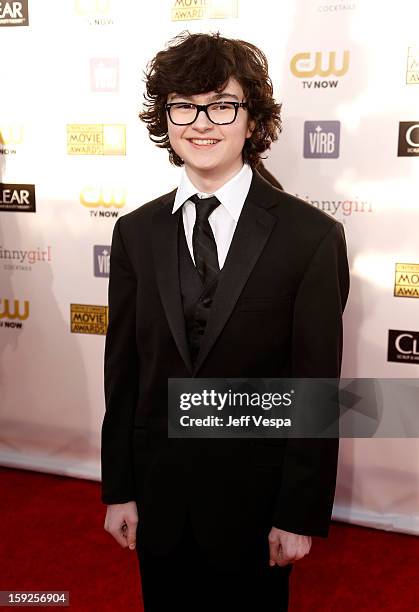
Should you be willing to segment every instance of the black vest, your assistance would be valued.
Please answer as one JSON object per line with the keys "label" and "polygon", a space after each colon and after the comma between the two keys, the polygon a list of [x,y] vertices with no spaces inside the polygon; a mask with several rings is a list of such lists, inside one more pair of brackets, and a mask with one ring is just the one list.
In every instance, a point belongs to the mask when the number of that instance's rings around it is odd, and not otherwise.
{"label": "black vest", "polygon": [[180,290],[182,299],[183,309],[185,320],[186,333],[191,355],[192,363],[195,364],[198,355],[201,342],[204,333],[212,303],[213,297],[217,288],[220,272],[215,280],[204,289],[201,279],[193,262],[186,240],[182,216],[181,214],[179,221],[178,241]]}

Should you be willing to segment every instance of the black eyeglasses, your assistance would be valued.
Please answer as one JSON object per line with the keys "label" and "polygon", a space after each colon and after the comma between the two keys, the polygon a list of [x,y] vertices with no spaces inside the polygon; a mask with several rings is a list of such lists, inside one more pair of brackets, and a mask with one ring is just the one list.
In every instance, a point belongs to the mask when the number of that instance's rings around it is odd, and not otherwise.
{"label": "black eyeglasses", "polygon": [[171,122],[176,125],[188,125],[194,123],[197,118],[199,113],[203,111],[211,122],[217,125],[225,125],[233,123],[237,117],[238,109],[247,107],[247,102],[242,102],[221,101],[204,105],[200,105],[184,102],[169,103],[164,106],[168,114]]}

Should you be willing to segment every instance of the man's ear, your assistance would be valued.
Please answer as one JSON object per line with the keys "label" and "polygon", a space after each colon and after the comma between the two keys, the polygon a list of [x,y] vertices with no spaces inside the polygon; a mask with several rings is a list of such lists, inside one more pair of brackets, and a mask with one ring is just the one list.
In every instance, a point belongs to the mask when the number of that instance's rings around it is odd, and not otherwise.
{"label": "man's ear", "polygon": [[255,120],[251,119],[248,123],[248,127],[246,135],[246,138],[250,138],[256,126],[256,124]]}

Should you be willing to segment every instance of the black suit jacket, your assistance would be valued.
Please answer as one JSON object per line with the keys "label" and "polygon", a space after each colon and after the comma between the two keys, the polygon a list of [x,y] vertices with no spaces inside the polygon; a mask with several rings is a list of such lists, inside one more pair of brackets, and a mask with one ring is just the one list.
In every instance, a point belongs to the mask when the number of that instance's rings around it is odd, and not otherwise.
{"label": "black suit jacket", "polygon": [[183,440],[167,439],[167,379],[181,377],[339,377],[342,348],[342,313],[348,296],[349,280],[343,225],[305,202],[274,188],[255,171],[252,182],[224,265],[195,367],[190,362],[179,284],[178,261],[178,224],[182,222],[181,209],[172,214],[175,190],[118,219],[112,240],[109,294],[109,321],[105,353],[105,384],[106,410],[102,430],[102,500],[108,504],[137,500],[142,543],[163,553],[176,543],[188,514],[200,543],[218,557],[233,562],[249,558],[255,542],[266,536],[272,525],[294,533],[327,536],[334,494],[339,440]]}

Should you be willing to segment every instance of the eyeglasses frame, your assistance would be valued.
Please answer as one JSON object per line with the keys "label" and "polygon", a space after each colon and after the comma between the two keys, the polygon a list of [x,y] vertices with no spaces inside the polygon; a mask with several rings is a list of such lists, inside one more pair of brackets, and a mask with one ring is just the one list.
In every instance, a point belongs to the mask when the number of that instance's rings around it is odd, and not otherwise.
{"label": "eyeglasses frame", "polygon": [[169,103],[165,104],[165,109],[167,112],[170,120],[172,124],[180,126],[184,126],[193,124],[197,119],[200,112],[203,111],[211,123],[215,125],[228,125],[232,124],[236,120],[239,108],[247,108],[247,102],[238,102],[226,100],[225,102],[229,104],[234,106],[235,112],[234,118],[231,121],[223,123],[217,123],[213,121],[210,117],[208,113],[208,107],[221,103],[218,101],[214,102],[204,105],[200,105],[188,102],[187,103],[195,107],[196,109],[196,114],[193,120],[187,123],[176,123],[172,120],[171,116],[170,109],[174,106],[186,103],[186,102],[177,102]]}

